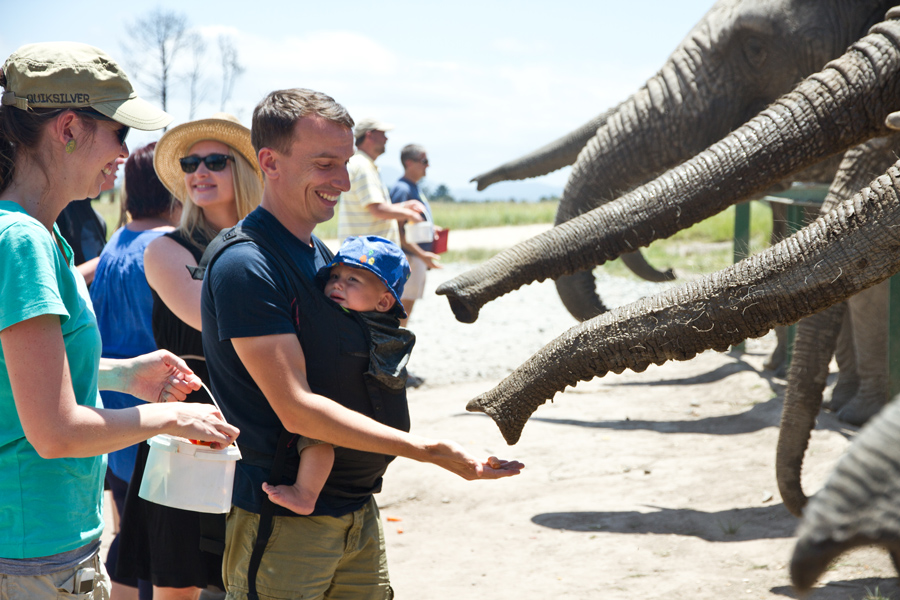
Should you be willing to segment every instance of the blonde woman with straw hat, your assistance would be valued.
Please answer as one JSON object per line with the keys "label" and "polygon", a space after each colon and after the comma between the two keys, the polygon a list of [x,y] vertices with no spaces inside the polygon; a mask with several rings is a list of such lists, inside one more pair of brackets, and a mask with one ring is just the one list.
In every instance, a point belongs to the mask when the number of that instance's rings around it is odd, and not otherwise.
{"label": "blonde woman with straw hat", "polygon": [[[100,335],[84,279],[72,263],[73,252],[53,223],[69,201],[95,196],[118,159],[129,156],[125,138],[130,127],[151,131],[165,126],[172,117],[139,98],[117,63],[100,49],[82,44],[62,42],[25,45],[3,63],[0,81],[3,90],[0,111],[0,533],[0,575],[4,599],[109,598],[109,581],[98,554],[103,526],[102,495],[107,453],[163,433],[207,440],[226,447],[238,433],[213,407],[166,402],[183,399],[201,384],[181,359],[164,350],[125,360],[102,359]],[[152,403],[120,410],[103,409],[98,388],[126,392]]]}
{"label": "blonde woman with straw hat", "polygon": [[[186,123],[171,129],[158,141],[153,164],[161,181],[183,205],[179,229],[153,240],[147,247],[144,257],[145,273],[154,297],[152,324],[157,347],[169,349],[184,360],[205,383],[209,381],[201,341],[200,299],[202,282],[192,279],[185,265],[196,265],[210,241],[223,229],[233,226],[259,204],[262,191],[262,178],[250,139],[250,131],[230,115],[219,113],[210,118]],[[202,514],[158,505],[137,496],[149,447],[141,443],[129,490],[121,530],[117,575],[150,580],[154,587],[154,600],[197,598],[201,589],[211,586],[221,588],[221,555],[215,552],[216,538],[224,540],[225,515]],[[187,400],[209,402],[208,396],[202,390]]]}

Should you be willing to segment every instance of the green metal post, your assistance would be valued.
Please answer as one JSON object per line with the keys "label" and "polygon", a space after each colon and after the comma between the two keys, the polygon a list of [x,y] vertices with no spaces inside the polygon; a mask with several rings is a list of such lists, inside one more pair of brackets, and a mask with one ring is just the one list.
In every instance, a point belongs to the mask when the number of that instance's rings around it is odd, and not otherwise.
{"label": "green metal post", "polygon": [[[750,202],[744,202],[735,206],[734,235],[733,262],[736,263],[746,258],[750,255]],[[743,353],[745,349],[744,341],[732,346],[732,350]]]}
{"label": "green metal post", "polygon": [[[804,207],[797,205],[787,205],[787,235],[789,236],[794,234],[804,226]],[[786,364],[790,366],[796,333],[796,324],[787,327],[786,343],[787,345],[786,352]]]}
{"label": "green metal post", "polygon": [[890,386],[890,397],[892,398],[900,392],[900,275],[896,275],[890,278],[889,303],[889,332],[888,351]]}
{"label": "green metal post", "polygon": [[744,202],[735,206],[734,241],[733,262],[736,263],[746,258],[750,255],[750,212],[751,206],[749,202]]}

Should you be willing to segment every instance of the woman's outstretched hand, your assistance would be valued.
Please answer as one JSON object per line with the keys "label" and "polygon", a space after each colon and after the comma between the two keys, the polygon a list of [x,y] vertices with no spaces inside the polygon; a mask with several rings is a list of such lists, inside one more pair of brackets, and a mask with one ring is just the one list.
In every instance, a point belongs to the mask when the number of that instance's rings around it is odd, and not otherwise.
{"label": "woman's outstretched hand", "polygon": [[187,395],[201,388],[201,381],[182,359],[165,350],[158,350],[151,353],[120,361],[109,361],[119,363],[121,385],[120,390],[148,402],[160,403],[184,401]]}

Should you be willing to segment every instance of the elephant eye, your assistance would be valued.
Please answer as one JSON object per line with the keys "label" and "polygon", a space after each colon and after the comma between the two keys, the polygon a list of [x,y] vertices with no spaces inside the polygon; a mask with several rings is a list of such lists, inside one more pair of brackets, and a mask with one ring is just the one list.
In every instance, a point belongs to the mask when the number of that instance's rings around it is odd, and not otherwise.
{"label": "elephant eye", "polygon": [[743,45],[744,56],[752,68],[757,69],[762,67],[766,60],[767,56],[767,51],[765,46],[759,38],[755,36],[750,36],[745,41]]}

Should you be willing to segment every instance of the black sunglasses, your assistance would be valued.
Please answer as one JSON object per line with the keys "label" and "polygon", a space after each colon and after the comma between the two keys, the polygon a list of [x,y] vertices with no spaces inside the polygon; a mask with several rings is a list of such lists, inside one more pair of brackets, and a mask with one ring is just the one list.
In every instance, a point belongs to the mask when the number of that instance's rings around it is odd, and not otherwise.
{"label": "black sunglasses", "polygon": [[[87,116],[95,120],[99,120],[111,122],[117,122],[115,120],[100,113],[94,109],[88,108],[86,109],[76,109],[72,111]],[[117,137],[120,146],[125,144],[126,138],[130,130],[129,126],[122,125],[121,127],[115,130],[115,134]]]}
{"label": "black sunglasses", "polygon": [[204,163],[208,170],[215,172],[224,170],[227,165],[228,160],[234,160],[233,156],[221,154],[211,154],[204,157],[193,155],[184,157],[179,160],[182,171],[187,174],[193,173],[198,169],[200,164]]}
{"label": "black sunglasses", "polygon": [[126,138],[130,130],[130,126],[123,126],[116,130],[115,133],[119,142],[120,146],[125,144]]}

